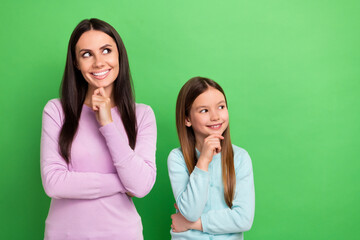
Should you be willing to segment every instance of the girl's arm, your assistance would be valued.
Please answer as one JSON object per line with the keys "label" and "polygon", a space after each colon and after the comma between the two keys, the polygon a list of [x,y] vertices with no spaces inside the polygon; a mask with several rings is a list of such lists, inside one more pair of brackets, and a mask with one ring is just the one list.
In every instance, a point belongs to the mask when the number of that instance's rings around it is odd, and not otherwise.
{"label": "girl's arm", "polygon": [[105,139],[116,168],[119,177],[127,192],[136,197],[143,197],[149,193],[155,183],[156,173],[155,157],[157,132],[156,127],[156,123],[154,114],[151,108],[145,105],[138,105],[137,108],[141,108],[140,111],[144,108],[144,114],[137,116],[138,124],[138,130],[136,144],[134,151],[129,145],[126,134],[121,133],[113,122],[101,127],[100,130]]}
{"label": "girl's arm", "polygon": [[190,175],[190,177],[183,157],[180,149],[175,149],[169,154],[168,161],[168,167],[169,175],[174,195],[179,212],[189,221],[193,222],[197,221],[200,217],[202,213],[206,203],[208,196],[208,191],[210,179],[209,173],[200,169],[196,167]]}
{"label": "girl's arm", "polygon": [[45,107],[43,113],[42,127],[41,144],[41,173],[42,181],[46,194],[50,197],[58,199],[62,198],[77,199],[93,199],[112,195],[120,192],[125,193],[126,191],[117,174],[105,174],[90,172],[75,172],[69,171],[67,163],[64,160],[59,153],[58,138],[62,126],[61,119],[61,114],[55,103],[53,101],[49,101]]}
{"label": "girl's arm", "polygon": [[248,154],[245,150],[241,149],[239,152],[235,153],[234,160],[235,158],[235,164],[239,163],[237,168],[235,168],[236,172],[236,189],[232,209],[228,208],[220,210],[213,210],[201,215],[201,222],[203,231],[212,234],[220,234],[242,232],[250,230],[254,219],[255,203],[255,197],[253,175],[252,165],[251,160]]}

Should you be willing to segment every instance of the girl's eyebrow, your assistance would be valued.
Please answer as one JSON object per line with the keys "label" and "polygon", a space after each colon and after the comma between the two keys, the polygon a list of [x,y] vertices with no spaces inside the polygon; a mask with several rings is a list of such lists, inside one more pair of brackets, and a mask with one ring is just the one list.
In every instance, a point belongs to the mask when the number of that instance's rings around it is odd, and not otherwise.
{"label": "girl's eyebrow", "polygon": [[[206,105],[202,105],[197,107],[196,106],[196,110],[202,108],[208,108],[208,106]],[[226,100],[222,100],[220,101],[215,105],[218,105],[226,102],[224,101]]]}
{"label": "girl's eyebrow", "polygon": [[[101,50],[108,47],[112,47],[112,45],[110,44],[106,44],[102,46],[99,48]],[[87,52],[91,52],[91,50],[89,49],[83,49],[79,50],[79,52],[86,51]]]}

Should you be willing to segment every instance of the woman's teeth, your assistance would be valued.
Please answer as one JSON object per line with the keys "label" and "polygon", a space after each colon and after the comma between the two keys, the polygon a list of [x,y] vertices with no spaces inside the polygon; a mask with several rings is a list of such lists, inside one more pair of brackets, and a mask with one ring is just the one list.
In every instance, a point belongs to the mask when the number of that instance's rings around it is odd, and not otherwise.
{"label": "woman's teeth", "polygon": [[102,76],[108,73],[110,71],[108,70],[105,71],[97,73],[91,73],[95,76]]}

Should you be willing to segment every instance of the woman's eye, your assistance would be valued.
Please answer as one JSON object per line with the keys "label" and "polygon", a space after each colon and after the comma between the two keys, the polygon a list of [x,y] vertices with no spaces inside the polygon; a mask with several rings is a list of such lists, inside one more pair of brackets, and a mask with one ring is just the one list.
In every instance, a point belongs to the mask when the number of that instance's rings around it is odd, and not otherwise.
{"label": "woman's eye", "polygon": [[82,54],[82,57],[87,58],[91,56],[89,52],[84,52],[86,53]]}
{"label": "woman's eye", "polygon": [[107,54],[111,52],[111,50],[107,48],[102,51],[104,52],[102,53]]}

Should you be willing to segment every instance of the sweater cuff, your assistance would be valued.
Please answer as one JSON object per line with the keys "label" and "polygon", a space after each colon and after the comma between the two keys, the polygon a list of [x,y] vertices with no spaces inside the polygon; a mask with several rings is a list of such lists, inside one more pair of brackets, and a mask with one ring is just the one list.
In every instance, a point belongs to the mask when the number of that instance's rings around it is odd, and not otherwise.
{"label": "sweater cuff", "polygon": [[203,231],[204,233],[208,233],[208,228],[207,230],[208,223],[208,219],[207,214],[202,214],[200,218],[201,218],[201,222]]}
{"label": "sweater cuff", "polygon": [[119,130],[116,126],[114,122],[107,124],[106,125],[99,128],[99,130],[104,137],[111,154],[114,162],[117,166],[121,166],[125,161],[126,163],[126,159],[129,159],[133,157],[134,153],[133,149],[131,149],[127,140],[127,136],[124,136]]}
{"label": "sweater cuff", "polygon": [[112,123],[109,123],[105,125],[100,127],[99,129],[101,133],[102,133],[105,138],[120,134],[121,135],[114,122],[110,122]]}
{"label": "sweater cuff", "polygon": [[201,177],[204,177],[209,178],[209,176],[210,176],[208,171],[205,171],[195,166],[195,167],[192,173],[197,175]]}

